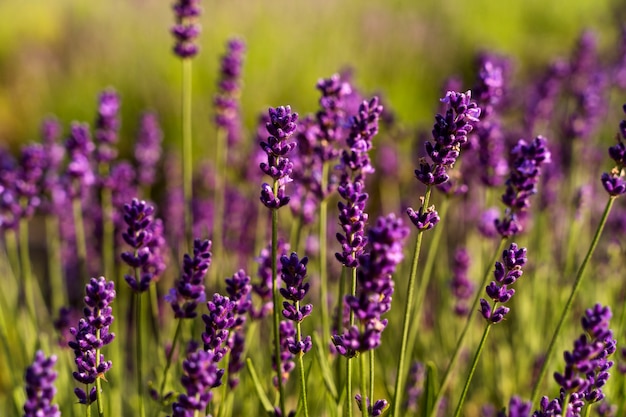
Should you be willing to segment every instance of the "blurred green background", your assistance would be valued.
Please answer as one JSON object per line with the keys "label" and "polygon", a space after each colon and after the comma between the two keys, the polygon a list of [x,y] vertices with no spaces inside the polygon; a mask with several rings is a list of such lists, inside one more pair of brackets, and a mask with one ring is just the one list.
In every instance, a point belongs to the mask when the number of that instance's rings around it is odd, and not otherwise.
{"label": "blurred green background", "polygon": [[[201,146],[209,128],[218,62],[228,37],[241,36],[249,46],[244,70],[245,84],[242,99],[246,127],[251,130],[258,114],[269,106],[288,104],[302,113],[314,111],[317,104],[316,80],[350,66],[354,71],[356,84],[367,92],[382,92],[403,123],[410,125],[430,123],[443,80],[450,75],[461,75],[471,87],[473,59],[477,51],[488,49],[509,55],[515,59],[517,76],[528,73],[556,56],[568,56],[581,30],[588,28],[597,31],[601,50],[617,52],[619,45],[619,27],[625,20],[624,7],[620,1],[570,0],[539,0],[511,1],[477,0],[466,2],[451,0],[267,0],[203,1],[201,52],[194,62],[194,117],[196,146]],[[14,147],[17,143],[37,139],[40,119],[53,112],[65,123],[75,120],[93,121],[97,94],[110,85],[121,94],[123,102],[123,134],[131,138],[136,131],[139,112],[149,108],[160,114],[168,143],[177,142],[180,65],[171,52],[173,41],[168,31],[173,21],[170,1],[144,0],[117,0],[97,1],[75,0],[1,0],[0,5],[0,143]],[[130,149],[130,141],[123,141],[122,150]]]}

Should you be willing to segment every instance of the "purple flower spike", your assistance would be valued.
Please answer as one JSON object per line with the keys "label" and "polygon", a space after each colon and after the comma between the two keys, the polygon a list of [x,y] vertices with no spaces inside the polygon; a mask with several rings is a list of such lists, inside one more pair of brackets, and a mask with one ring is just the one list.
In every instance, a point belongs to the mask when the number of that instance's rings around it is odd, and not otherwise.
{"label": "purple flower spike", "polygon": [[525,402],[520,398],[514,395],[510,400],[508,408],[508,414],[502,411],[497,414],[497,417],[530,417],[532,409],[532,402]]}
{"label": "purple flower spike", "polygon": [[130,204],[124,205],[124,220],[128,229],[122,233],[123,240],[135,250],[121,253],[122,260],[132,268],[138,270],[134,275],[125,275],[125,279],[135,292],[145,292],[153,280],[164,271],[165,266],[161,249],[166,244],[163,238],[162,221],[153,219],[154,207],[143,201],[133,199]]}
{"label": "purple flower spike", "polygon": [[241,140],[242,133],[239,104],[239,97],[241,93],[241,72],[243,57],[245,50],[245,43],[239,39],[232,39],[228,42],[226,54],[222,57],[221,64],[220,79],[218,83],[219,92],[214,99],[214,104],[216,109],[215,124],[227,132],[227,141],[230,147],[238,144]]}
{"label": "purple flower spike", "polygon": [[66,170],[66,174],[71,182],[70,193],[72,197],[79,196],[84,190],[95,182],[95,177],[91,163],[91,159],[95,146],[91,139],[89,128],[86,124],[74,123],[71,125],[70,134],[65,144],[69,160]]}
{"label": "purple flower spike", "polygon": [[157,166],[162,154],[162,145],[163,135],[156,114],[147,112],[142,115],[134,153],[135,160],[137,161],[137,171],[139,184],[143,186],[150,186],[154,184],[156,179]]}
{"label": "purple flower spike", "polygon": [[295,142],[286,142],[296,129],[297,113],[292,113],[290,106],[269,109],[269,116],[270,120],[266,125],[267,132],[270,134],[266,142],[262,142],[260,146],[267,155],[267,161],[260,164],[261,170],[273,179],[277,189],[276,193],[270,184],[265,183],[262,185],[261,198],[261,202],[267,207],[271,209],[277,209],[289,203],[290,198],[285,195],[285,185],[292,181],[290,175],[293,168],[293,163],[285,156],[296,147]]}
{"label": "purple flower spike", "polygon": [[37,351],[33,362],[27,369],[25,375],[26,389],[26,401],[24,405],[24,417],[60,417],[61,415],[58,406],[52,404],[53,398],[56,393],[56,389],[54,383],[58,375],[54,370],[54,366],[58,358],[54,354],[47,359],[42,351]]}
{"label": "purple flower spike", "polygon": [[[306,268],[308,261],[307,257],[299,259],[297,254],[293,252],[290,257],[284,256],[280,257],[281,269],[281,279],[285,286],[284,288],[280,288],[280,293],[287,301],[283,302],[284,309],[282,313],[285,318],[296,323],[302,322],[305,318],[309,316],[312,310],[312,304],[302,305],[300,303],[309,290],[309,283],[304,282],[307,272]],[[301,334],[295,338],[290,338],[286,341],[289,352],[295,355],[300,352],[306,353],[311,349],[312,345],[310,335],[301,340]]]}
{"label": "purple flower spike", "polygon": [[[110,306],[116,295],[113,282],[107,282],[104,277],[91,278],[86,287],[84,317],[79,320],[78,326],[70,329],[70,333],[74,336],[74,340],[68,342],[68,346],[73,349],[77,371],[73,372],[73,376],[76,381],[87,386],[96,382],[97,378],[104,378],[104,374],[112,367],[111,361],[106,361],[103,354],[97,354],[101,348],[110,343],[116,335],[109,333],[109,327],[113,321],[112,310]],[[75,393],[80,403],[88,405],[95,401],[95,387],[88,393],[81,388],[76,388]]]}
{"label": "purple flower spike", "polygon": [[498,303],[502,304],[508,302],[515,293],[515,290],[509,287],[517,281],[522,275],[522,268],[526,263],[526,248],[520,248],[513,242],[508,249],[503,251],[502,258],[502,262],[496,262],[494,272],[495,281],[490,282],[486,288],[486,294],[493,300],[494,304],[492,307],[484,298],[480,300],[481,307],[480,310],[483,317],[490,323],[495,324],[501,322],[510,311],[509,307],[497,306]]}
{"label": "purple flower spike", "polygon": [[468,276],[468,272],[471,260],[468,251],[464,248],[460,248],[455,253],[453,264],[453,277],[450,284],[455,300],[454,313],[459,316],[466,316],[469,311],[468,301],[471,298],[474,291],[474,285]]}
{"label": "purple flower spike", "polygon": [[231,329],[242,324],[243,319],[235,314],[236,303],[228,298],[216,293],[213,296],[213,300],[206,303],[210,314],[204,314],[202,318],[205,324],[205,331],[202,335],[202,340],[204,344],[204,349],[213,352],[215,361],[219,362],[227,352],[227,343]]}
{"label": "purple flower spike", "polygon": [[440,218],[433,205],[429,207],[424,210],[424,206],[420,207],[418,212],[416,212],[411,208],[407,208],[407,213],[412,223],[416,226],[419,231],[424,231],[429,230],[436,226],[440,220]]}
{"label": "purple flower spike", "polygon": [[171,32],[176,41],[175,45],[173,49],[174,53],[182,59],[186,59],[194,57],[198,52],[198,47],[194,42],[200,33],[201,29],[200,25],[195,22],[200,15],[202,10],[199,6],[200,0],[178,0],[173,7],[176,23],[172,28]]}
{"label": "purple flower spike", "polygon": [[97,145],[95,156],[96,161],[100,163],[109,163],[116,158],[117,152],[114,146],[118,140],[118,133],[120,125],[119,114],[120,102],[120,98],[114,90],[106,90],[99,96],[99,103],[94,132],[94,140]]}
{"label": "purple flower spike", "polygon": [[211,263],[211,240],[194,239],[193,258],[187,254],[184,255],[183,264],[183,272],[175,286],[165,298],[171,305],[176,318],[193,318],[197,316],[196,308],[199,304],[204,302],[206,298],[205,291],[204,278]]}
{"label": "purple flower spike", "polygon": [[217,367],[213,351],[196,350],[198,346],[192,346],[189,350],[187,357],[183,362],[183,375],[181,378],[181,382],[185,389],[185,393],[180,394],[177,400],[172,405],[172,417],[186,417],[193,416],[199,410],[203,415],[212,397],[211,389],[221,385],[224,370]]}
{"label": "purple flower spike", "polygon": [[[376,417],[380,416],[383,412],[388,406],[388,402],[384,399],[376,401],[373,406],[370,404],[370,400],[368,397],[366,400],[367,405],[367,409],[365,414],[369,416]],[[355,399],[359,408],[359,410],[363,411],[362,405],[362,397],[360,394],[356,394]]]}
{"label": "purple flower spike", "polygon": [[346,296],[345,301],[362,325],[362,332],[354,325],[343,334],[333,336],[333,342],[340,354],[350,357],[355,355],[357,351],[361,352],[377,348],[380,344],[380,337],[387,324],[387,320],[380,317],[391,309],[391,301],[394,290],[394,284],[391,277],[397,266],[403,259],[403,243],[409,233],[409,229],[403,225],[402,221],[393,214],[379,218],[375,226],[371,228],[368,234],[368,240],[370,247],[370,252],[362,255],[359,260],[360,267],[357,271],[358,291],[357,296]]}
{"label": "purple flower spike", "polygon": [[[626,193],[626,182],[624,179],[624,168],[626,165],[626,146],[622,140],[626,138],[626,120],[622,120],[620,124],[620,136],[617,136],[617,144],[609,148],[609,155],[615,162],[614,168],[609,172],[602,173],[601,181],[607,193],[611,196],[615,197]],[[626,104],[622,107],[626,114]]]}

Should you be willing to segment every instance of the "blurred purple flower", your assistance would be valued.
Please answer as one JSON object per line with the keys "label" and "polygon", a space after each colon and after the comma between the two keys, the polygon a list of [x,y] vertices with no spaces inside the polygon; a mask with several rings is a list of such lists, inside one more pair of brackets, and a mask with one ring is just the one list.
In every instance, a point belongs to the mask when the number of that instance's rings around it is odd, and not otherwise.
{"label": "blurred purple flower", "polygon": [[57,391],[54,384],[58,374],[54,371],[54,366],[57,360],[55,354],[47,358],[40,349],[36,353],[33,363],[26,369],[25,378],[26,385],[25,388],[27,398],[24,405],[24,417],[61,417],[58,405],[52,404],[53,398]]}
{"label": "blurred purple flower", "polygon": [[162,155],[162,147],[163,135],[156,113],[147,112],[141,115],[140,125],[134,150],[134,157],[137,163],[138,184],[145,187],[151,186],[156,182],[157,174],[157,165]]}
{"label": "blurred purple flower", "polygon": [[245,43],[240,39],[234,39],[228,40],[227,51],[222,57],[221,64],[220,79],[218,83],[218,92],[214,99],[215,111],[216,109],[215,124],[227,132],[227,142],[230,147],[234,146],[240,143],[242,134],[239,99],[241,92],[241,72],[243,57],[245,50]]}
{"label": "blurred purple flower", "polygon": [[176,23],[172,28],[171,32],[176,41],[173,51],[178,56],[183,59],[188,59],[194,57],[198,52],[199,48],[194,42],[200,33],[201,29],[200,25],[196,22],[202,10],[199,6],[200,0],[177,0],[173,7]]}

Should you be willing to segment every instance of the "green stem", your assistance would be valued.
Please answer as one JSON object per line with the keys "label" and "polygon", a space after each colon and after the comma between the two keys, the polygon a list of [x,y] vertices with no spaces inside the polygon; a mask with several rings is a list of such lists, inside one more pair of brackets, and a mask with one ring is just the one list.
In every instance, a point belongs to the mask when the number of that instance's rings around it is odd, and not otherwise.
{"label": "green stem", "polygon": [[18,246],[18,239],[16,233],[14,229],[9,229],[5,231],[5,239],[7,255],[11,269],[17,285],[19,285],[19,280],[22,275],[20,265],[20,260]]}
{"label": "green stem", "polygon": [[[104,405],[102,397],[101,377],[99,376],[95,380],[96,388],[96,397],[98,413],[99,417],[104,417]],[[100,349],[96,349],[96,369],[100,364]],[[100,330],[99,327],[96,331],[96,339],[100,340]],[[99,310],[96,315],[98,316],[100,315]]]}
{"label": "green stem", "polygon": [[558,324],[554,332],[547,351],[539,374],[532,391],[531,400],[533,404],[537,401],[542,380],[544,378],[556,345],[556,341],[559,335],[581,285],[582,279],[588,263],[599,241],[603,230],[616,197],[611,195],[608,200],[592,241],[586,255],[577,272],[574,284],[569,297],[560,317]]}
{"label": "green stem", "polygon": [[[280,336],[279,330],[280,326],[280,316],[279,291],[277,285],[277,268],[278,224],[278,209],[271,209],[272,217],[272,283],[273,305],[274,342],[276,368],[279,393],[279,398],[280,410],[284,416],[286,412],[285,405],[285,398],[282,377],[282,368]],[[278,182],[274,181],[274,187],[275,195],[277,195]]]}
{"label": "green stem", "polygon": [[366,363],[366,356],[364,352],[359,355],[360,368],[360,372],[361,400],[361,413],[363,417],[369,417],[370,414],[369,411],[367,394],[366,371],[367,366]]}
{"label": "green stem", "polygon": [[[102,256],[104,271],[104,276],[108,279],[112,279],[115,273],[114,270],[115,266],[114,257],[115,248],[114,237],[113,211],[112,196],[112,191],[108,187],[104,186],[101,189],[102,225]],[[109,177],[109,163],[102,163],[100,166],[100,173],[103,178]]]}
{"label": "green stem", "polygon": [[[136,335],[135,333],[136,341],[136,355],[137,385],[137,393],[138,397],[137,402],[140,417],[145,417],[145,410],[143,398],[143,387],[142,364],[142,338],[141,325],[142,321],[141,312],[141,292],[136,292],[136,321],[135,325]],[[136,267],[136,275],[140,274]],[[139,277],[136,278],[139,282]]]}
{"label": "green stem", "polygon": [[184,253],[189,252],[188,248],[192,247],[192,228],[193,222],[191,206],[192,198],[192,177],[193,173],[192,148],[192,63],[192,59],[182,59],[182,66],[182,152],[183,190],[185,206],[184,210],[185,226]]}
{"label": "green stem", "polygon": [[28,219],[22,218],[19,222],[19,249],[22,277],[22,284],[21,288],[24,293],[27,310],[35,327],[37,327],[38,323],[35,305],[34,293],[35,291],[35,284],[33,281],[30,258],[29,251],[29,236]]}
{"label": "green stem", "polygon": [[224,238],[223,233],[223,225],[225,206],[225,190],[226,164],[228,152],[227,143],[227,132],[222,128],[218,128],[216,134],[215,168],[216,169],[214,199],[215,205],[213,218],[212,243],[213,259],[218,260],[211,268],[212,279],[210,281],[214,286],[221,275],[221,270],[223,258],[222,256],[225,252],[222,251]]}
{"label": "green stem", "polygon": [[[86,417],[91,417],[91,404],[87,404],[86,407]],[[85,384],[85,391],[87,395],[88,398],[89,396],[89,384]]]}
{"label": "green stem", "polygon": [[[320,202],[319,223],[319,236],[320,276],[320,296],[321,314],[323,341],[327,344],[331,343],[330,323],[329,319],[328,296],[327,250],[327,230],[328,224],[327,220],[328,212],[328,202],[325,198]],[[326,189],[326,180],[328,176],[328,162],[323,162],[321,182],[320,186],[323,191]],[[342,298],[339,298],[339,312],[338,316],[340,316],[342,311]],[[340,322],[336,329],[341,329],[342,322]]]}
{"label": "green stem", "polygon": [[[304,410],[305,417],[309,416],[308,410],[307,391],[305,373],[303,358],[304,353],[301,350],[298,354],[298,363],[300,379],[301,389],[301,397]],[[301,324],[299,321],[296,325],[296,331],[297,343],[301,343]],[[295,308],[299,310],[300,304],[298,301]]]}
{"label": "green stem", "polygon": [[[397,371],[394,395],[391,416],[400,417],[400,407],[402,400],[402,388],[404,381],[404,371],[406,367],[405,363],[410,352],[407,348],[408,343],[409,327],[412,319],[415,284],[417,269],[423,238],[423,231],[420,230],[417,235],[410,275],[407,286],[407,296],[404,314],[400,354],[397,367]],[[428,187],[426,191],[423,203],[424,209],[428,206],[432,188]]]}
{"label": "green stem", "polygon": [[86,266],[87,248],[83,218],[81,196],[75,196],[72,201],[73,215],[74,219],[75,235],[79,265],[79,270],[81,274],[80,282],[85,285],[89,277],[88,278],[87,264]]}
{"label": "green stem", "polygon": [[[348,417],[353,417],[353,408],[352,404],[353,398],[352,370],[351,362],[353,358],[347,357],[348,364],[347,371],[347,385],[348,413]],[[351,282],[350,293],[352,297],[356,296],[357,276],[357,271],[355,267],[350,269],[351,273]],[[350,329],[354,324],[354,311],[350,308],[349,323]],[[340,308],[344,308],[342,304],[340,304]]]}
{"label": "green stem", "polygon": [[48,267],[50,278],[50,288],[54,289],[51,293],[51,304],[53,312],[57,312],[61,307],[67,304],[67,294],[65,284],[63,280],[62,265],[60,251],[59,228],[59,221],[57,217],[49,214],[45,216],[46,238],[46,243],[48,262]]}
{"label": "green stem", "polygon": [[[435,417],[439,410],[439,406],[443,397],[443,395],[450,381],[452,375],[452,371],[456,365],[459,355],[469,331],[474,316],[477,312],[481,296],[481,291],[477,289],[475,297],[466,319],[465,325],[459,338],[452,356],[448,365],[438,392],[433,403],[433,407],[429,412],[429,417]],[[503,237],[500,241],[497,249],[491,262],[486,266],[484,275],[480,285],[476,288],[480,289],[486,287],[494,264],[501,255],[501,253],[507,241],[507,238]]]}
{"label": "green stem", "polygon": [[164,390],[167,382],[168,374],[171,364],[174,352],[176,348],[181,331],[182,327],[183,319],[178,319],[178,321],[171,347],[166,359],[166,364],[163,373],[162,380],[159,392],[159,398],[162,399],[164,394]]}
{"label": "green stem", "polygon": [[[468,392],[470,384],[476,369],[480,356],[485,345],[486,340],[493,323],[488,323],[485,329],[479,345],[474,357],[470,370],[470,372],[466,381],[454,415],[455,417],[459,417],[461,414],[462,407]],[[494,309],[495,311],[495,304]]]}
{"label": "green stem", "polygon": [[369,383],[370,381],[369,392],[369,397],[370,403],[373,407],[375,401],[374,398],[374,389],[375,367],[375,350],[370,350],[369,353],[369,372],[370,376]]}

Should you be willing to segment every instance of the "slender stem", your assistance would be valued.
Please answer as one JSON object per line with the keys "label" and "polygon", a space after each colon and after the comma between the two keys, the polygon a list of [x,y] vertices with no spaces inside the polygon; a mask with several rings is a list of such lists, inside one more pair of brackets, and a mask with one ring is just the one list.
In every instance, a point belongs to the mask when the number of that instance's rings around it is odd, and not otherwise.
{"label": "slender stem", "polygon": [[574,284],[569,297],[563,310],[556,328],[554,332],[547,351],[545,355],[545,358],[532,391],[531,400],[533,404],[537,401],[542,380],[544,378],[556,345],[556,341],[565,322],[567,316],[573,304],[573,302],[580,288],[583,276],[589,261],[599,241],[603,230],[616,197],[617,196],[610,196],[606,205],[602,216],[586,255],[577,272]]}
{"label": "slender stem", "polygon": [[[104,275],[107,279],[111,279],[115,275],[114,270],[115,266],[114,257],[115,248],[114,243],[113,205],[112,200],[112,193],[111,189],[105,186],[102,186],[100,195],[101,197],[102,219],[102,256],[104,271]],[[102,178],[108,177],[109,173],[109,163],[100,163],[100,173]]]}
{"label": "slender stem", "polygon": [[372,405],[372,409],[373,411],[374,400],[374,395],[375,361],[375,350],[370,350],[369,353],[369,372],[370,376],[369,383],[370,381],[369,394],[370,404]]}
{"label": "slender stem", "polygon": [[162,380],[159,392],[159,398],[162,399],[164,394],[164,391],[167,381],[169,369],[170,369],[174,351],[175,351],[181,331],[182,327],[183,319],[178,319],[178,321],[171,347],[166,359],[166,364],[163,373]]}
{"label": "slender stem", "polygon": [[[86,417],[91,417],[91,404],[87,404],[86,407]],[[89,392],[90,394],[89,388],[89,384],[85,384],[85,391],[87,395],[88,399],[89,397]]]}
{"label": "slender stem", "polygon": [[[320,297],[321,311],[322,331],[324,343],[331,343],[331,339],[328,304],[328,288],[327,259],[327,230],[328,224],[327,220],[328,210],[328,203],[327,199],[323,199],[320,203],[319,224],[319,236],[320,274]],[[326,179],[328,175],[328,163],[324,162],[322,168],[321,189],[326,190]],[[339,300],[339,312],[343,311],[341,297]],[[340,329],[342,323],[340,322],[336,329]]]}
{"label": "slender stem", "polygon": [[[104,417],[104,405],[102,397],[102,393],[101,380],[100,376],[98,376],[95,381],[96,387],[96,397],[98,413],[99,417]],[[96,361],[96,369],[100,364],[100,349],[98,348],[95,353]],[[96,339],[100,339],[100,331],[99,327],[96,331]],[[99,316],[101,312],[97,311],[97,316]]]}
{"label": "slender stem", "polygon": [[[136,321],[135,325],[136,335],[136,356],[137,384],[137,388],[139,416],[144,417],[145,415],[145,410],[143,398],[143,387],[142,364],[142,338],[141,325],[142,321],[141,314],[141,292],[136,292]],[[138,276],[138,270],[136,267],[136,273]]]}
{"label": "slender stem", "polygon": [[[432,408],[429,413],[429,417],[435,417],[439,410],[439,406],[452,375],[452,371],[456,365],[459,355],[469,331],[474,316],[478,310],[479,301],[481,297],[481,291],[477,291],[472,305],[469,310],[465,325],[457,342],[456,346],[445,373],[438,392],[437,393]],[[501,253],[508,239],[503,237],[501,240],[492,260],[486,267],[484,275],[480,285],[478,288],[484,288],[487,284],[494,264],[501,255]]]}
{"label": "slender stem", "polygon": [[470,384],[476,369],[480,356],[485,345],[486,340],[493,323],[488,323],[484,331],[479,345],[474,357],[470,370],[470,372],[466,381],[454,415],[455,417],[459,417],[461,414],[462,407],[468,392]]}
{"label": "slender stem", "polygon": [[225,190],[226,164],[228,152],[227,141],[227,134],[226,130],[222,128],[218,128],[216,134],[215,167],[216,170],[214,196],[214,209],[212,233],[212,243],[213,259],[221,261],[215,263],[211,269],[212,280],[210,280],[211,285],[215,285],[221,274],[222,264],[224,251],[222,250],[224,241],[223,230],[225,212]]}
{"label": "slender stem", "polygon": [[38,321],[35,306],[35,301],[34,297],[35,285],[33,281],[29,251],[29,236],[28,219],[22,218],[19,223],[19,241],[20,239],[19,249],[22,277],[22,285],[21,287],[25,298],[26,306],[28,312],[34,325],[37,326]]}
{"label": "slender stem", "polygon": [[81,274],[80,282],[84,285],[88,279],[88,274],[86,262],[87,253],[87,249],[84,225],[83,221],[82,204],[80,196],[75,196],[72,202],[76,243],[79,266],[79,270]]}
{"label": "slender stem", "polygon": [[[352,358],[348,357],[347,360],[348,364],[347,371],[347,385],[348,413],[348,417],[352,417],[353,413],[353,408],[352,404],[353,398],[352,370]],[[357,271],[355,267],[350,269],[351,282],[350,293],[352,297],[356,296],[357,275]],[[354,311],[350,308],[349,323],[350,329],[354,324]],[[342,304],[340,304],[340,308],[342,308]]]}
{"label": "slender stem", "polygon": [[184,210],[185,226],[184,252],[189,252],[188,249],[192,243],[192,228],[193,222],[191,206],[192,200],[192,178],[193,172],[192,149],[192,117],[191,113],[192,109],[192,59],[182,59],[182,150],[183,190],[185,206]]}
{"label": "slender stem", "polygon": [[[410,275],[407,286],[407,296],[404,314],[400,354],[397,367],[397,372],[393,402],[391,415],[396,417],[400,416],[400,405],[402,401],[402,388],[404,381],[404,374],[405,364],[407,357],[410,353],[407,348],[410,323],[412,319],[415,282],[417,273],[417,269],[423,238],[423,231],[420,230],[417,235]],[[427,207],[432,189],[428,186],[424,198],[423,207]]]}
{"label": "slender stem", "polygon": [[[282,377],[282,369],[281,348],[279,328],[280,328],[280,307],[278,294],[279,292],[277,285],[277,248],[278,244],[277,240],[278,230],[278,209],[271,209],[272,217],[272,283],[273,305],[274,343],[276,368],[279,393],[279,402],[281,411],[285,416],[285,398]],[[277,190],[278,184],[276,180],[274,187]]]}
{"label": "slender stem", "polygon": [[[304,412],[305,417],[309,416],[308,408],[307,391],[305,373],[303,358],[304,353],[301,350],[298,354],[298,363],[300,379],[301,389],[301,396]],[[299,321],[296,325],[296,335],[298,345],[301,341],[301,324]],[[298,301],[295,309],[299,310],[300,306]]]}
{"label": "slender stem", "polygon": [[364,352],[359,355],[360,369],[361,403],[361,413],[363,417],[368,417],[370,416],[368,404],[366,374],[367,363],[366,359],[366,355]]}
{"label": "slender stem", "polygon": [[46,243],[48,262],[48,268],[50,276],[50,288],[52,288],[51,295],[51,303],[52,309],[55,313],[63,306],[67,304],[67,294],[62,272],[62,267],[60,251],[59,226],[59,220],[55,215],[49,214],[45,216],[46,238]]}

